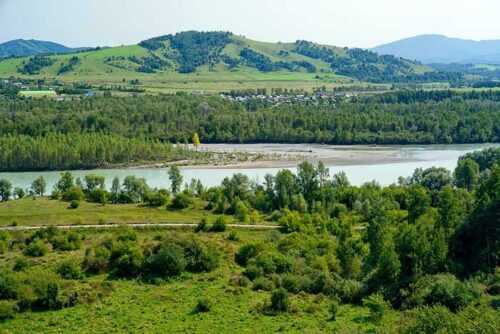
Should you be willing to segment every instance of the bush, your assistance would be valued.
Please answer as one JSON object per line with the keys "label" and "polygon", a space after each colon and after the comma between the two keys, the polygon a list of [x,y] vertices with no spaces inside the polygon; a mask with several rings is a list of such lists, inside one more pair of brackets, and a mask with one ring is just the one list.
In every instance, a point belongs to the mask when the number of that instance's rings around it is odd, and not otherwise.
{"label": "bush", "polygon": [[249,265],[248,265],[243,273],[243,274],[251,280],[255,280],[255,279],[264,275],[263,270],[259,267],[253,264]]}
{"label": "bush", "polygon": [[20,272],[26,270],[29,266],[30,265],[28,261],[24,258],[22,257],[20,257],[16,259],[13,266],[13,270],[16,272]]}
{"label": "bush", "polygon": [[232,241],[238,241],[240,240],[239,236],[235,231],[231,231],[227,237],[227,240]]}
{"label": "bush", "polygon": [[454,276],[450,274],[440,274],[442,275],[425,276],[420,279],[410,287],[411,293],[404,302],[403,306],[407,308],[413,308],[418,306],[431,305],[435,305],[439,304],[448,307],[451,311],[455,312],[468,305],[479,298],[481,294],[481,290],[474,284],[460,281]]}
{"label": "bush", "polygon": [[125,278],[136,277],[141,273],[143,262],[143,255],[142,250],[138,247],[129,243],[123,242],[119,242],[113,247],[109,261],[109,265],[111,272],[113,276]]}
{"label": "bush", "polygon": [[255,279],[253,284],[253,288],[251,288],[255,291],[270,291],[272,290],[274,286],[273,282],[269,279],[264,277],[260,277],[256,279]]}
{"label": "bush", "polygon": [[27,256],[36,257],[41,257],[47,254],[48,250],[48,246],[47,245],[44,241],[41,240],[37,240],[32,242],[25,248],[23,253]]}
{"label": "bush", "polygon": [[77,201],[79,202],[85,199],[85,195],[81,187],[77,186],[73,186],[65,192],[62,196],[63,200],[68,202]]}
{"label": "bush", "polygon": [[199,224],[196,226],[195,231],[196,233],[203,232],[207,232],[211,229],[210,228],[208,224],[207,219],[206,217],[203,217]]}
{"label": "bush", "polygon": [[9,299],[13,299],[17,298],[17,293],[20,286],[20,283],[15,275],[11,272],[3,269],[0,273],[0,300]]}
{"label": "bush", "polygon": [[63,233],[51,238],[50,242],[55,250],[62,251],[72,251],[80,249],[82,242],[82,236],[77,232],[72,231]]}
{"label": "bush", "polygon": [[418,308],[412,312],[413,317],[413,321],[408,321],[406,327],[402,332],[406,334],[417,334],[450,333],[461,333],[462,327],[456,316],[445,307],[438,305],[436,306]]}
{"label": "bush", "polygon": [[0,239],[0,254],[4,254],[8,249],[8,242],[5,240]]}
{"label": "bush", "polygon": [[289,300],[288,293],[285,289],[281,288],[280,288],[273,291],[271,297],[271,310],[277,312],[285,312],[289,310]]}
{"label": "bush", "polygon": [[206,298],[199,298],[197,304],[195,308],[195,313],[204,313],[209,312],[211,308],[211,304],[209,300]]}
{"label": "bush", "polygon": [[145,268],[148,274],[152,277],[168,278],[180,275],[186,268],[186,261],[183,250],[180,246],[173,244],[164,244],[153,254],[146,258],[145,263]]}
{"label": "bush", "polygon": [[71,259],[65,261],[60,263],[57,267],[56,272],[64,279],[71,280],[75,280],[83,278],[83,273],[79,263]]}
{"label": "bush", "polygon": [[294,294],[298,293],[303,289],[302,280],[298,275],[288,274],[283,277],[282,282],[282,286],[289,292]]}
{"label": "bush", "polygon": [[77,200],[72,200],[70,203],[69,208],[71,209],[75,209],[79,208],[80,204],[81,203]]}
{"label": "bush", "polygon": [[170,206],[171,208],[177,210],[181,210],[189,208],[194,202],[192,198],[188,193],[184,192],[177,194],[172,201],[171,205]]}
{"label": "bush", "polygon": [[335,321],[338,313],[339,307],[339,302],[335,299],[330,303],[329,310],[330,316],[330,320]]}
{"label": "bush", "polygon": [[14,318],[16,312],[16,308],[14,304],[12,302],[4,301],[0,301],[0,322]]}
{"label": "bush", "polygon": [[347,280],[341,279],[343,280],[335,280],[333,287],[333,291],[340,299],[344,303],[358,303],[361,299],[363,289],[363,285],[361,282],[353,280]]}
{"label": "bush", "polygon": [[160,191],[152,192],[148,192],[145,194],[144,201],[147,206],[154,207],[160,207],[164,206],[168,203],[170,199],[170,195],[168,191],[164,190],[158,190]]}
{"label": "bush", "polygon": [[212,232],[225,232],[227,228],[224,216],[219,216],[216,220],[212,226],[210,230]]}
{"label": "bush", "polygon": [[92,248],[87,249],[83,263],[83,267],[86,272],[94,274],[102,274],[108,270],[108,263],[111,253],[109,249],[103,246],[97,246],[99,247]]}
{"label": "bush", "polygon": [[209,272],[213,270],[218,266],[219,262],[219,254],[215,248],[205,245],[195,240],[187,241],[184,247],[184,254],[186,262],[186,268],[188,271],[197,273],[202,272]]}
{"label": "bush", "polygon": [[259,249],[256,244],[247,244],[243,246],[242,246],[235,255],[235,262],[241,266],[246,266],[249,260],[254,257],[258,254],[260,250]]}
{"label": "bush", "polygon": [[379,323],[382,319],[387,310],[390,309],[390,305],[386,302],[381,294],[374,294],[364,299],[363,300],[363,305],[369,309],[371,318],[375,323]]}

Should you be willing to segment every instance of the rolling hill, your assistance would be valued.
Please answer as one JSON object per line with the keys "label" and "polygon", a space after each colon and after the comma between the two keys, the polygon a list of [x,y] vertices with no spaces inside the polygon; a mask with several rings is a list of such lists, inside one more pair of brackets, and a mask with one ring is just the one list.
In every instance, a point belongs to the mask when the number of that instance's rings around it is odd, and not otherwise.
{"label": "rolling hill", "polygon": [[500,40],[491,40],[479,41],[451,38],[440,35],[421,35],[415,37],[409,38],[386,44],[371,49],[381,55],[392,55],[398,57],[403,57],[409,59],[413,59],[426,64],[437,63],[452,63],[475,64],[500,64]]}
{"label": "rolling hill", "polygon": [[122,83],[131,80],[138,80],[160,89],[167,86],[173,89],[191,88],[210,89],[246,88],[246,83],[253,82],[263,87],[267,85],[275,87],[282,85],[289,88],[310,87],[332,82],[368,82],[383,83],[407,81],[438,81],[448,79],[440,77],[444,74],[419,63],[391,56],[380,56],[373,52],[361,49],[351,49],[317,44],[312,42],[300,41],[289,43],[268,43],[255,41],[227,32],[200,32],[191,31],[170,35],[166,35],[146,40],[136,45],[99,49],[71,54],[6,59],[0,62],[0,77],[14,76],[24,78],[51,78],[68,82],[86,82],[100,84]]}
{"label": "rolling hill", "polygon": [[85,49],[83,48],[70,48],[60,44],[52,42],[47,41],[33,40],[29,40],[17,39],[0,44],[0,58],[15,57],[20,57],[40,55],[45,54],[57,54],[70,53],[78,51]]}

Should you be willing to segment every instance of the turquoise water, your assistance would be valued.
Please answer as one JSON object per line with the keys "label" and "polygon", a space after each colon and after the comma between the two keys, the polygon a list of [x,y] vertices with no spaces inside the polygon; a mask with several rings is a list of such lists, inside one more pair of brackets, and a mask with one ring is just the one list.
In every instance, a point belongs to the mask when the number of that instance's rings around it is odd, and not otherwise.
{"label": "turquoise water", "polygon": [[[418,146],[383,146],[396,153],[396,159],[392,158],[390,162],[385,162],[383,157],[376,162],[358,161],[350,165],[334,166],[334,163],[325,163],[330,169],[331,175],[341,171],[345,172],[352,184],[359,185],[371,181],[376,181],[382,185],[386,185],[396,182],[399,176],[407,177],[411,175],[416,168],[428,168],[433,166],[442,167],[453,170],[456,166],[459,157],[467,153],[496,145],[482,145],[440,145]],[[219,185],[223,179],[236,173],[241,173],[246,175],[256,182],[263,182],[265,174],[276,174],[281,168],[222,168],[208,167],[206,168],[183,168],[182,173],[186,182],[192,179],[200,179],[205,186],[212,186]],[[103,175],[109,188],[113,178],[117,176],[122,180],[125,176],[132,175],[144,178],[151,187],[162,188],[169,186],[167,168],[154,168],[132,169],[125,169],[78,171],[71,171],[75,177],[82,177],[89,174]],[[42,175],[47,181],[47,189],[50,191],[55,183],[59,178],[61,172],[16,172],[14,173],[0,173],[0,179],[7,179],[16,187],[28,188],[32,181]],[[354,153],[356,148],[344,148],[322,145],[321,150],[332,150],[347,155]],[[281,145],[273,144],[272,149],[282,148],[285,152],[289,145]],[[314,151],[318,146],[303,146],[309,150]],[[260,146],[261,150],[266,151],[265,146]],[[373,150],[380,150],[380,147],[374,147]],[[288,168],[294,172],[296,168]]]}

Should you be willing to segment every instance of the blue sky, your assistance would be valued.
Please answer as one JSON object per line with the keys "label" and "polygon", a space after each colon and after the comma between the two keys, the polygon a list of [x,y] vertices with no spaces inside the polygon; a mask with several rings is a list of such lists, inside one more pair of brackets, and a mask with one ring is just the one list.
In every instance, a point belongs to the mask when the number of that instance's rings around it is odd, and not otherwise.
{"label": "blue sky", "polygon": [[293,41],[301,39],[342,46],[370,47],[398,39],[426,33],[435,33],[471,39],[500,39],[500,21],[497,16],[500,11],[500,0],[421,0],[417,1],[393,0],[192,0],[0,0],[0,42],[18,38],[32,38],[55,41],[71,46],[87,46],[132,44],[149,37],[186,30],[226,30],[255,39],[267,41]]}

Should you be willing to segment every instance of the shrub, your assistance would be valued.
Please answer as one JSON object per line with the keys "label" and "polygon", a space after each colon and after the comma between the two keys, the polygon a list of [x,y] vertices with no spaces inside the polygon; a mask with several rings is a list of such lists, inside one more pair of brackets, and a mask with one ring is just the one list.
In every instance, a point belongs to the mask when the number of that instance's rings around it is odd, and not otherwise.
{"label": "shrub", "polygon": [[436,306],[416,308],[412,313],[413,317],[413,321],[408,321],[406,327],[402,333],[409,334],[456,333],[461,333],[462,326],[454,314],[445,307],[438,305]]}
{"label": "shrub", "polygon": [[208,222],[206,217],[203,217],[199,224],[196,226],[195,231],[196,233],[203,232],[208,232],[210,229]]}
{"label": "shrub", "polygon": [[186,269],[191,272],[209,272],[213,270],[218,266],[219,262],[219,254],[215,248],[207,246],[195,240],[192,240],[187,242],[184,246],[184,254],[186,262]]}
{"label": "shrub", "polygon": [[232,241],[238,241],[240,240],[239,235],[234,231],[232,231],[228,234],[227,239],[227,240]]}
{"label": "shrub", "polygon": [[115,244],[111,252],[109,263],[110,268],[112,276],[127,278],[134,277],[138,276],[141,272],[142,267],[143,263],[143,257],[142,250],[138,247],[129,243],[124,242],[120,242]]}
{"label": "shrub", "polygon": [[71,209],[75,209],[79,208],[80,204],[81,203],[77,200],[72,200],[70,203],[69,208]]}
{"label": "shrub", "polygon": [[249,264],[251,265],[248,265],[243,273],[243,274],[251,280],[253,281],[254,280],[259,277],[263,276],[263,270],[259,267],[253,264]]}
{"label": "shrub", "polygon": [[371,318],[375,323],[379,323],[382,319],[387,310],[390,309],[390,305],[385,301],[383,295],[379,294],[374,294],[364,299],[363,300],[363,305],[369,309]]}
{"label": "shrub", "polygon": [[70,232],[66,232],[58,235],[50,239],[50,242],[55,250],[62,251],[72,251],[80,249],[82,242],[82,236],[77,232],[72,231]]}
{"label": "shrub", "polygon": [[211,308],[211,304],[209,300],[206,298],[200,298],[199,300],[198,298],[197,306],[196,304],[195,311],[197,313],[204,313],[209,312]]}
{"label": "shrub", "polygon": [[102,274],[108,270],[108,263],[111,253],[109,249],[103,246],[97,246],[99,247],[92,248],[87,249],[83,263],[83,267],[86,272],[94,274]]}
{"label": "shrub", "polygon": [[12,302],[6,301],[0,301],[0,322],[14,318],[16,312],[16,308],[14,304]]}
{"label": "shrub", "polygon": [[242,246],[235,255],[235,262],[241,266],[246,266],[249,260],[254,257],[259,253],[259,248],[254,244],[247,244],[243,246]]}
{"label": "shrub", "polygon": [[160,190],[158,191],[152,192],[148,192],[145,194],[144,201],[147,206],[154,207],[161,207],[166,205],[170,199],[170,195],[168,191],[164,190]]}
{"label": "shrub", "polygon": [[451,311],[455,312],[468,305],[479,298],[481,294],[481,290],[474,284],[460,281],[454,276],[450,274],[440,274],[442,275],[425,276],[420,279],[409,288],[411,292],[409,296],[402,305],[408,308],[412,308],[418,306],[439,304],[448,307]]}
{"label": "shrub", "polygon": [[22,257],[20,257],[16,259],[13,266],[13,270],[16,272],[20,272],[26,270],[29,266],[30,265],[28,261],[24,258]]}
{"label": "shrub", "polygon": [[339,297],[342,302],[347,303],[358,303],[361,299],[363,289],[363,285],[361,282],[353,280],[347,280],[341,279],[343,280],[335,280],[333,287],[333,292]]}
{"label": "shrub", "polygon": [[37,257],[41,257],[47,254],[48,250],[47,244],[43,241],[41,240],[37,240],[32,242],[25,248],[24,253],[26,256]]}
{"label": "shrub", "polygon": [[75,280],[83,278],[83,273],[79,263],[71,259],[70,259],[60,263],[57,267],[56,271],[62,278],[70,280]]}
{"label": "shrub", "polygon": [[63,200],[68,202],[77,201],[79,202],[85,199],[85,195],[81,187],[77,186],[73,186],[67,190],[62,196]]}
{"label": "shrub", "polygon": [[271,297],[271,310],[275,311],[276,312],[285,312],[289,310],[289,300],[288,293],[285,289],[281,288],[280,288],[273,291]]}
{"label": "shrub", "polygon": [[288,274],[283,277],[282,282],[282,286],[289,292],[294,294],[299,293],[302,289],[302,284],[301,279],[298,275]]}
{"label": "shrub", "polygon": [[16,276],[11,272],[3,269],[0,273],[0,300],[9,299],[13,299],[17,298],[17,294],[20,284]]}
{"label": "shrub", "polygon": [[5,240],[0,239],[0,254],[4,254],[8,249],[8,242]]}
{"label": "shrub", "polygon": [[212,226],[210,230],[212,232],[225,232],[227,228],[224,216],[219,216],[216,220]]}
{"label": "shrub", "polygon": [[168,278],[180,275],[186,269],[186,261],[183,250],[180,246],[173,244],[164,244],[153,254],[146,258],[145,263],[145,268],[148,274],[152,277]]}
{"label": "shrub", "polygon": [[255,291],[270,291],[272,290],[274,286],[273,282],[269,279],[264,277],[260,277],[256,279],[255,279],[253,284],[253,288],[251,288]]}
{"label": "shrub", "polygon": [[339,302],[335,299],[330,303],[329,310],[330,316],[330,320],[335,321],[338,313],[339,307]]}
{"label": "shrub", "polygon": [[117,237],[117,240],[122,242],[133,241],[137,241],[137,234],[132,228],[128,227],[124,227],[122,228],[121,228],[119,233]]}
{"label": "shrub", "polygon": [[190,207],[194,202],[192,198],[188,193],[184,192],[176,194],[170,206],[172,209],[181,210],[185,209]]}

